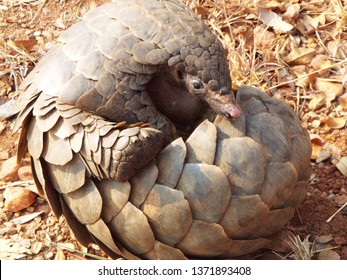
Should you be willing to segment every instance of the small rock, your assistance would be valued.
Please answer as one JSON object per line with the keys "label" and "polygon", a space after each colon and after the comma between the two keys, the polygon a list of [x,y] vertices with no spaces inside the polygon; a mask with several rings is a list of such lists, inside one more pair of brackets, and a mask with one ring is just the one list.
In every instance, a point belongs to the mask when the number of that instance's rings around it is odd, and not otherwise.
{"label": "small rock", "polygon": [[19,179],[18,176],[17,172],[19,167],[17,164],[17,160],[16,156],[13,156],[5,161],[0,172],[0,180],[7,182],[12,181],[16,181]]}
{"label": "small rock", "polygon": [[42,32],[42,36],[49,40],[52,40],[53,39],[53,35],[52,32],[45,30],[43,31]]}
{"label": "small rock", "polygon": [[345,205],[343,204],[347,203],[347,195],[345,194],[337,196],[336,195],[335,202],[339,205]]}
{"label": "small rock", "polygon": [[16,212],[17,212],[30,206],[34,203],[35,199],[35,194],[26,189],[22,187],[9,187],[4,191],[5,203],[5,211]]}
{"label": "small rock", "polygon": [[316,241],[319,243],[324,243],[322,244],[326,243],[331,242],[329,241],[333,240],[333,238],[331,234],[327,235],[323,235],[318,237]]}
{"label": "small rock", "polygon": [[8,150],[4,150],[6,151],[1,151],[0,154],[0,160],[6,160],[10,158],[10,151]]}
{"label": "small rock", "polygon": [[345,176],[347,176],[347,157],[342,157],[340,161],[336,164],[337,169]]}
{"label": "small rock", "polygon": [[52,259],[53,257],[53,253],[51,252],[47,252],[49,253],[46,253],[44,257],[46,258],[44,259]]}
{"label": "small rock", "polygon": [[18,169],[18,175],[20,179],[20,180],[25,181],[34,179],[33,178],[32,171],[30,166],[23,166]]}
{"label": "small rock", "polygon": [[329,194],[327,198],[332,201],[334,201],[336,197],[336,195],[334,194]]}

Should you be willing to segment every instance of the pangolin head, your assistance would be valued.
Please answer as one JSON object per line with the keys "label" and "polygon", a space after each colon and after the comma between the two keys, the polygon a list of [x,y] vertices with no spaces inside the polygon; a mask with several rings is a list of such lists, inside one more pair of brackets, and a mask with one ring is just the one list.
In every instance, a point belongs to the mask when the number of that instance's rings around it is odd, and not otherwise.
{"label": "pangolin head", "polygon": [[191,45],[181,48],[181,61],[174,66],[174,71],[177,79],[183,82],[188,92],[206,102],[216,113],[229,119],[236,119],[241,115],[241,110],[235,99],[235,97],[231,89],[231,77],[225,50],[219,40],[212,32],[206,31],[206,35],[202,36]]}

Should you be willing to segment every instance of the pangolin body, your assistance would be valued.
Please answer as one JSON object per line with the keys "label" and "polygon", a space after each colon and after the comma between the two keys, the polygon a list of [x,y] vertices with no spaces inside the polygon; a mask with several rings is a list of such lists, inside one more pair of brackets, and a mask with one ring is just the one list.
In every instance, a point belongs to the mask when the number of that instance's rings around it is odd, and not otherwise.
{"label": "pangolin body", "polygon": [[[238,106],[231,91],[231,82],[226,54],[220,41],[190,9],[176,0],[114,0],[87,13],[82,20],[62,33],[57,43],[40,61],[21,85],[22,93],[18,101],[19,114],[13,131],[22,127],[18,148],[18,161],[29,151],[34,178],[39,191],[45,195],[55,214],[64,216],[77,239],[85,246],[94,241],[112,257],[156,259],[184,259],[188,257],[231,257],[245,254],[269,245],[270,239],[264,238],[280,229],[290,218],[305,194],[310,172],[309,157],[309,138],[289,106],[254,89],[244,88],[237,97],[243,111]],[[222,116],[213,123],[203,119],[213,119],[215,113]],[[190,136],[185,143],[180,136]]]}

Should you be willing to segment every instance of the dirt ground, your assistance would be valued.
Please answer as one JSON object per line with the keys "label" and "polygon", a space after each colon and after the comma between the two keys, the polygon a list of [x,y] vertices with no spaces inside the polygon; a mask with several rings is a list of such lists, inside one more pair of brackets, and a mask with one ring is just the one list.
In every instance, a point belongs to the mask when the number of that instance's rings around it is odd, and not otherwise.
{"label": "dirt ground", "polygon": [[[322,1],[295,0],[289,1],[243,1],[230,0],[200,1],[196,0],[187,2],[211,27],[222,39],[229,51],[234,89],[242,85],[250,85],[255,86],[285,101],[292,106],[311,135],[313,147],[312,162],[313,172],[309,189],[304,203],[298,208],[294,217],[285,227],[301,239],[297,242],[305,252],[298,257],[293,252],[277,254],[280,258],[347,259],[347,207],[341,208],[347,201],[347,179],[337,167],[342,158],[347,156],[347,92],[347,1],[340,0]],[[87,11],[105,1],[81,0],[1,0],[0,8],[0,106],[18,94],[16,90],[21,81],[39,59],[52,45],[61,32],[75,22]],[[71,234],[63,218],[55,218],[45,200],[37,195],[33,205],[19,212],[7,212],[3,210],[4,198],[3,193],[7,186],[21,183],[0,182],[0,245],[7,246],[13,250],[12,258],[39,259],[80,259],[100,257],[107,258],[97,245],[92,245],[88,248],[82,247]],[[18,134],[12,135],[10,128],[14,118],[7,120],[0,120],[0,171],[5,161],[16,154],[16,145]],[[27,223],[13,223],[13,219],[41,212]],[[327,221],[337,210],[341,210],[328,223]],[[21,182],[32,187],[32,181]]]}

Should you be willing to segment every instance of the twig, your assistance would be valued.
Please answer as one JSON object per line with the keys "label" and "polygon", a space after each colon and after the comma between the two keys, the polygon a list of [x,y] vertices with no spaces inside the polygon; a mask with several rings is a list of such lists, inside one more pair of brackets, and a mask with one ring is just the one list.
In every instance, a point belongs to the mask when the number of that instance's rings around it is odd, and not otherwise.
{"label": "twig", "polygon": [[100,260],[107,260],[107,259],[96,255],[80,251],[81,250],[72,249],[67,246],[64,246],[64,245],[53,242],[52,243],[52,244],[65,250],[67,250],[71,252],[78,253],[92,258]]}
{"label": "twig", "polygon": [[39,14],[44,6],[46,4],[47,0],[43,0],[43,3],[42,4],[37,11],[34,16],[31,20],[29,24],[33,24],[32,23],[36,18]]}
{"label": "twig", "polygon": [[337,210],[331,217],[326,220],[327,223],[329,223],[342,209],[347,206],[347,202]]}
{"label": "twig", "polygon": [[330,65],[314,71],[296,78],[285,82],[280,83],[265,90],[267,91],[271,91],[271,90],[282,86],[299,80],[309,76],[313,74],[318,73],[321,71],[336,67],[337,66],[344,65],[342,64],[347,64],[347,59],[346,59],[342,61],[333,65]]}
{"label": "twig", "polygon": [[0,187],[0,190],[5,189],[12,186],[21,186],[19,185],[27,186],[36,184],[34,182],[34,180],[28,180],[26,181],[17,181]]}

